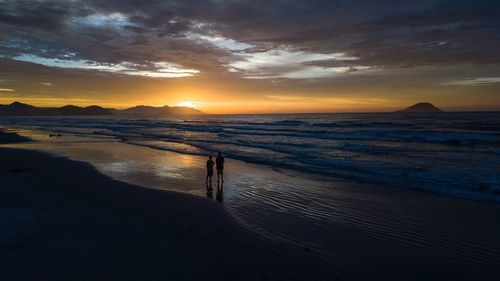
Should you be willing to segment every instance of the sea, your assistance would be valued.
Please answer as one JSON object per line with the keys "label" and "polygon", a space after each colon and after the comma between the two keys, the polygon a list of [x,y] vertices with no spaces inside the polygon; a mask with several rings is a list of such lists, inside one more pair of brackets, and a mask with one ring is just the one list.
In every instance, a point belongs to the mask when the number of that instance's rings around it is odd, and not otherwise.
{"label": "sea", "polygon": [[124,143],[187,154],[202,155],[215,155],[218,151],[229,158],[267,166],[278,171],[297,171],[319,180],[342,179],[408,189],[418,189],[452,196],[491,201],[500,201],[500,112],[442,113],[363,113],[341,114],[280,114],[258,115],[207,115],[176,117],[21,117],[1,118],[0,124],[8,127],[47,131],[53,134],[101,137],[112,137]]}

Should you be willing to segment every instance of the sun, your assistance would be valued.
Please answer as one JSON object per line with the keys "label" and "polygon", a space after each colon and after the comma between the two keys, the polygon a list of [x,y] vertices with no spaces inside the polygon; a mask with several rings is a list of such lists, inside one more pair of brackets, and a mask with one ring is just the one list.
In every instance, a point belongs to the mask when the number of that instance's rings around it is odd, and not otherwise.
{"label": "sun", "polygon": [[179,102],[178,101],[177,106],[188,107],[193,107],[198,103],[186,101],[182,101],[184,102]]}

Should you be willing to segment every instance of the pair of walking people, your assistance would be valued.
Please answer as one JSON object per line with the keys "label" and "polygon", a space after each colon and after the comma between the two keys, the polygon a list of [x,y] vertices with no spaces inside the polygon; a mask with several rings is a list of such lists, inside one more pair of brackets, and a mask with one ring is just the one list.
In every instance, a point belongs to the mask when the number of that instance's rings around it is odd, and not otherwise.
{"label": "pair of walking people", "polygon": [[223,178],[224,162],[224,158],[220,152],[219,152],[216,158],[215,163],[212,159],[212,156],[209,156],[209,158],[206,163],[207,170],[206,183],[208,191],[212,190],[211,183],[212,183],[213,169],[214,165],[216,166],[217,176],[217,183],[221,182],[221,186],[224,181]]}

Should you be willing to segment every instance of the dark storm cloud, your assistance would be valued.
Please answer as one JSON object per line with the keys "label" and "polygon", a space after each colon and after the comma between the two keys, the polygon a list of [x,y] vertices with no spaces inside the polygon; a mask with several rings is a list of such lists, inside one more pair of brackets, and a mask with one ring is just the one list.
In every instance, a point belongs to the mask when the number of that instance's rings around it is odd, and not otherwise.
{"label": "dark storm cloud", "polygon": [[[72,1],[5,1],[0,1],[0,55],[6,58],[13,58],[27,54],[50,59],[85,60],[105,64],[131,63],[136,65],[135,69],[155,71],[158,67],[153,62],[167,62],[207,72],[226,72],[230,63],[253,60],[252,54],[264,54],[266,58],[279,59],[269,54],[274,50],[285,50],[289,53],[301,52],[313,59],[297,62],[304,67],[331,68],[345,67],[353,69],[358,66],[382,68],[471,64],[499,64],[500,58],[500,1],[440,1],[436,0],[416,1],[335,1],[263,0],[251,1],[223,0],[201,1],[188,0],[170,1],[119,0],[103,1],[92,0]],[[279,76],[283,69],[301,70],[281,64],[274,69],[270,66],[262,67],[268,76]],[[329,58],[315,59],[314,54],[335,54],[342,53],[357,60],[333,59]],[[239,66],[251,67],[240,62],[232,68],[241,72],[259,70],[249,70]],[[248,44],[246,49],[237,44]]]}
{"label": "dark storm cloud", "polygon": [[1,8],[0,13],[0,22],[6,24],[19,27],[25,27],[53,31],[63,28],[62,20],[66,15],[70,13],[68,5],[65,5],[64,2],[58,2],[54,1],[50,2],[34,1],[27,1],[22,0],[18,1],[0,1]]}
{"label": "dark storm cloud", "polygon": [[[478,63],[500,63],[500,16],[500,3],[496,1],[444,1],[423,9],[377,17],[372,19],[355,23],[334,25],[326,28],[309,30],[293,34],[287,34],[281,37],[265,38],[263,42],[272,42],[297,46],[321,52],[338,51],[361,58],[355,63],[372,66],[405,66],[418,65]],[[328,65],[328,62],[319,62],[319,65]]]}

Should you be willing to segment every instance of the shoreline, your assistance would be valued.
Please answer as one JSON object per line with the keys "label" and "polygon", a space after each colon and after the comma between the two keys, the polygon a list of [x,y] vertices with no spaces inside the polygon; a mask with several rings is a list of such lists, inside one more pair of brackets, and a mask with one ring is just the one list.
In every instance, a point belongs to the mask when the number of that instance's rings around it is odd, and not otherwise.
{"label": "shoreline", "polygon": [[12,130],[8,129],[5,132],[5,128],[6,127],[2,128],[1,126],[0,129],[0,145],[7,144],[16,144],[21,143],[32,142],[33,140],[27,137],[23,136],[11,131]]}
{"label": "shoreline", "polygon": [[[263,193],[252,193],[251,205],[233,205],[231,193],[239,193],[242,189],[228,189],[228,201],[221,205],[205,198],[177,192],[145,188],[114,180],[100,173],[90,164],[23,149],[0,148],[0,174],[3,183],[0,189],[0,221],[6,231],[0,233],[0,267],[10,279],[25,280],[138,280],[180,279],[185,280],[337,280],[441,280],[445,278],[464,280],[479,276],[484,280],[495,280],[500,276],[498,235],[500,228],[495,222],[500,212],[500,207],[493,203],[451,198],[423,192],[336,183],[331,186],[334,198],[332,209],[316,212],[294,205],[282,214],[267,213],[274,207],[283,208],[284,194],[261,198]],[[265,216],[268,224],[294,235],[288,240],[260,234],[253,224],[242,224],[229,214],[236,209],[243,213],[260,208],[262,213],[251,213],[250,218]],[[244,172],[263,176],[260,186],[277,175],[272,173],[266,175],[263,169],[234,162],[234,173]],[[328,224],[318,224],[317,219],[329,219]],[[243,182],[233,179],[233,188]],[[310,184],[305,180],[299,187]],[[314,244],[319,237],[322,244]],[[182,184],[174,181],[165,184]],[[39,264],[33,271],[33,263]]]}
{"label": "shoreline", "polygon": [[[338,270],[322,268],[323,274],[308,272],[307,267],[313,266],[316,259],[313,253],[304,253],[303,249],[282,248],[278,243],[270,243],[247,231],[234,222],[219,205],[203,198],[181,193],[143,188],[120,182],[100,174],[89,164],[57,157],[34,151],[20,149],[0,148],[0,174],[2,181],[0,192],[0,267],[3,277],[10,280],[184,280],[286,280],[290,278],[321,280]],[[287,269],[288,262],[295,260],[294,267]],[[347,276],[356,275],[346,272]]]}

